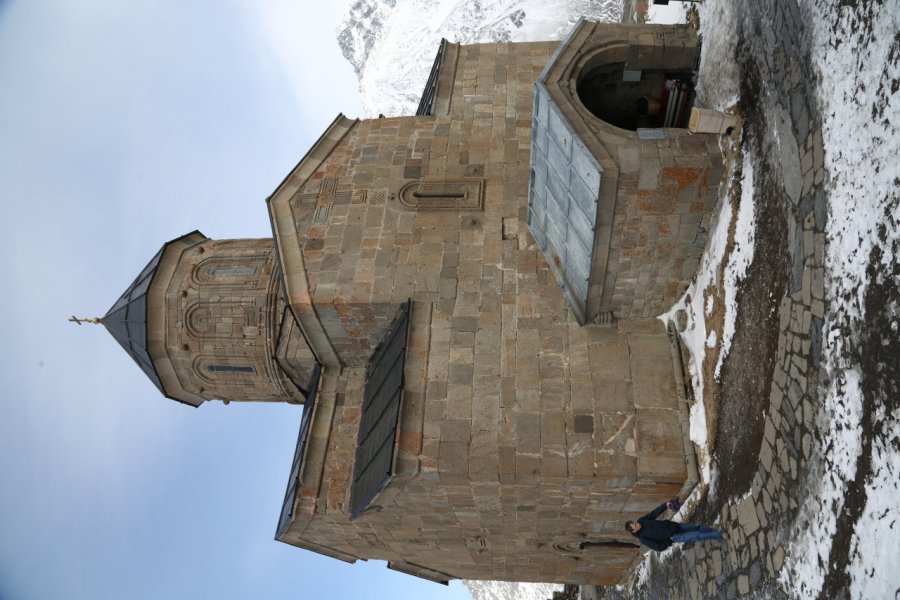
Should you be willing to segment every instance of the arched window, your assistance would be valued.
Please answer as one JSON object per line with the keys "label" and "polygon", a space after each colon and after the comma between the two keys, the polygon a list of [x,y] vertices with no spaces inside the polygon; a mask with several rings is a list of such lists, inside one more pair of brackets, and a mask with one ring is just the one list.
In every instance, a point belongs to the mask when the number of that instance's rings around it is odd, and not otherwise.
{"label": "arched window", "polygon": [[192,282],[198,285],[233,285],[237,283],[245,283],[252,286],[257,280],[261,269],[266,263],[270,256],[269,252],[248,255],[226,256],[217,256],[208,258],[198,263],[191,272]]}

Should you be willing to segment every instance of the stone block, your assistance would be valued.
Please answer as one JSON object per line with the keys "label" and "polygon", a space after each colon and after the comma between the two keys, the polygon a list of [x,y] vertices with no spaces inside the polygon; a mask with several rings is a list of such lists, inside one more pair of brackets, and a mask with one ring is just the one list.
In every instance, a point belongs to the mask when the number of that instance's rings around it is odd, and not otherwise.
{"label": "stone block", "polygon": [[743,533],[748,536],[757,531],[760,527],[759,521],[754,501],[748,497],[739,503],[736,508],[738,520],[743,530]]}
{"label": "stone block", "polygon": [[[664,361],[667,360],[671,363],[672,346],[668,336],[661,334],[656,335],[628,335],[628,344],[631,355],[635,357],[654,357]],[[627,328],[629,322],[644,323],[649,324],[649,329],[655,333],[662,329],[662,326],[657,319],[648,320],[626,321],[623,325],[619,324],[619,329]]]}
{"label": "stone block", "polygon": [[677,402],[677,396],[675,388],[675,375],[670,355],[661,358],[655,357],[633,357],[631,361],[633,386],[632,386],[635,409],[646,408],[666,408],[675,409]]}
{"label": "stone block", "polygon": [[[611,414],[594,415],[592,421],[587,424],[597,431],[594,435],[594,445],[597,450],[603,452],[611,452],[624,454],[629,453],[634,453],[635,447],[633,414]],[[583,429],[589,429],[586,425]]]}
{"label": "stone block", "polygon": [[594,409],[599,413],[634,413],[634,402],[631,389],[632,382],[625,379],[602,379],[598,377],[592,380],[593,398]]}
{"label": "stone block", "polygon": [[589,344],[589,354],[592,376],[605,380],[631,380],[631,365],[628,358],[628,349],[624,339],[616,339],[614,343],[606,344]]}
{"label": "stone block", "polygon": [[517,453],[516,454],[516,470],[515,479],[517,484],[535,484],[540,481],[541,461],[539,456]]}
{"label": "stone block", "polygon": [[462,442],[469,443],[471,436],[471,419],[449,418],[443,421],[440,426],[440,438],[442,442]]}
{"label": "stone block", "polygon": [[590,436],[587,434],[572,434],[570,437],[570,446],[567,453],[568,465],[568,469],[570,477],[576,480],[590,481],[594,474],[594,466],[593,453],[590,447]]}
{"label": "stone block", "polygon": [[453,317],[451,320],[451,330],[461,332],[474,332],[478,330],[478,317]]}
{"label": "stone block", "polygon": [[474,364],[460,364],[451,362],[449,366],[448,377],[449,384],[464,385],[471,385],[473,381],[474,371]]}
{"label": "stone block", "polygon": [[683,453],[683,440],[677,412],[673,411],[653,409],[637,409],[635,413],[635,427],[636,449],[638,456],[638,470],[640,474],[669,475],[674,477],[683,476],[685,469]]}
{"label": "stone block", "polygon": [[573,421],[574,429],[573,429],[575,433],[584,433],[593,434],[594,430],[594,416],[589,414],[576,414]]}
{"label": "stone block", "polygon": [[684,481],[687,476],[687,472],[683,456],[679,457],[675,456],[655,456],[639,455],[637,458],[637,473],[639,477],[644,478],[648,477],[663,480],[677,480]]}
{"label": "stone block", "polygon": [[468,465],[469,455],[468,451],[469,445],[465,442],[445,442],[441,441],[439,449],[439,468],[441,473],[455,474],[464,474],[468,472]]}
{"label": "stone block", "polygon": [[[545,411],[541,416],[541,436],[540,440],[541,446],[545,448],[552,447],[565,448],[566,442],[566,423],[565,414],[561,411]],[[524,447],[520,447],[524,452]]]}
{"label": "stone block", "polygon": [[569,474],[567,457],[564,450],[546,449],[542,452],[541,459],[541,480],[545,482],[553,481],[557,481],[561,483],[566,480]]}
{"label": "stone block", "polygon": [[516,475],[516,455],[515,448],[510,446],[501,446],[499,450],[499,456],[498,469],[499,479],[501,483],[514,483]]}
{"label": "stone block", "polygon": [[499,460],[496,453],[486,454],[487,455],[474,456],[470,458],[468,466],[468,476],[471,481],[476,482],[494,482],[499,481]]}
{"label": "stone block", "polygon": [[642,160],[639,167],[638,176],[638,190],[656,190],[659,184],[660,180],[661,167],[658,161],[646,160]]}
{"label": "stone block", "polygon": [[516,431],[516,444],[517,452],[522,453],[539,453],[541,450],[541,415],[534,413],[521,413],[515,415]]}

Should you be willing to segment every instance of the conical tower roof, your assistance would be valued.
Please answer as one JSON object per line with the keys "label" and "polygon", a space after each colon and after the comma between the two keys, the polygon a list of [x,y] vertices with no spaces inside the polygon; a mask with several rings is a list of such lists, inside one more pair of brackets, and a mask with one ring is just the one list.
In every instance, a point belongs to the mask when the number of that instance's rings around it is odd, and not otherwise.
{"label": "conical tower roof", "polygon": [[205,399],[183,390],[171,372],[171,363],[167,356],[161,331],[165,329],[165,289],[171,280],[179,258],[185,249],[209,239],[197,230],[166,243],[142,270],[133,282],[113,305],[103,318],[99,320],[160,391],[167,397],[192,406],[199,406]]}
{"label": "conical tower roof", "polygon": [[162,256],[168,244],[165,244],[144,268],[133,282],[113,305],[101,320],[108,331],[125,350],[163,394],[167,395],[148,351],[147,336],[147,294]]}

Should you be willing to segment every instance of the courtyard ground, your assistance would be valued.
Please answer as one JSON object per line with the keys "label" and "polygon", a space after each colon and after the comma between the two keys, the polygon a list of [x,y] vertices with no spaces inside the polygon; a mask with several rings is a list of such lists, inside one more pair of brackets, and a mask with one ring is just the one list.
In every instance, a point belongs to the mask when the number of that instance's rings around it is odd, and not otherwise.
{"label": "courtyard ground", "polygon": [[678,326],[689,360],[695,396],[691,432],[700,456],[704,481],[677,518],[715,524],[728,534],[727,542],[689,545],[649,554],[618,588],[582,588],[582,598],[896,598],[900,592],[900,323],[900,159],[900,0],[757,0],[749,3],[707,0],[698,6],[703,49],[697,105],[740,113],[743,127],[722,142],[730,163],[717,220],[698,279],[667,317]]}

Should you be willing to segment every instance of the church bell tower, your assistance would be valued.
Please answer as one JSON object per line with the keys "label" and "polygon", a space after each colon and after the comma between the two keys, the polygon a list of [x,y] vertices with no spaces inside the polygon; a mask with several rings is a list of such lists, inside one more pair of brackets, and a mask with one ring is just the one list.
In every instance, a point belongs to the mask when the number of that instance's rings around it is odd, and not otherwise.
{"label": "church bell tower", "polygon": [[196,407],[209,400],[236,401],[274,401],[302,404],[307,396],[316,362],[284,301],[273,242],[268,239],[213,240],[195,231],[165,244],[100,321],[162,393],[167,397]]}

